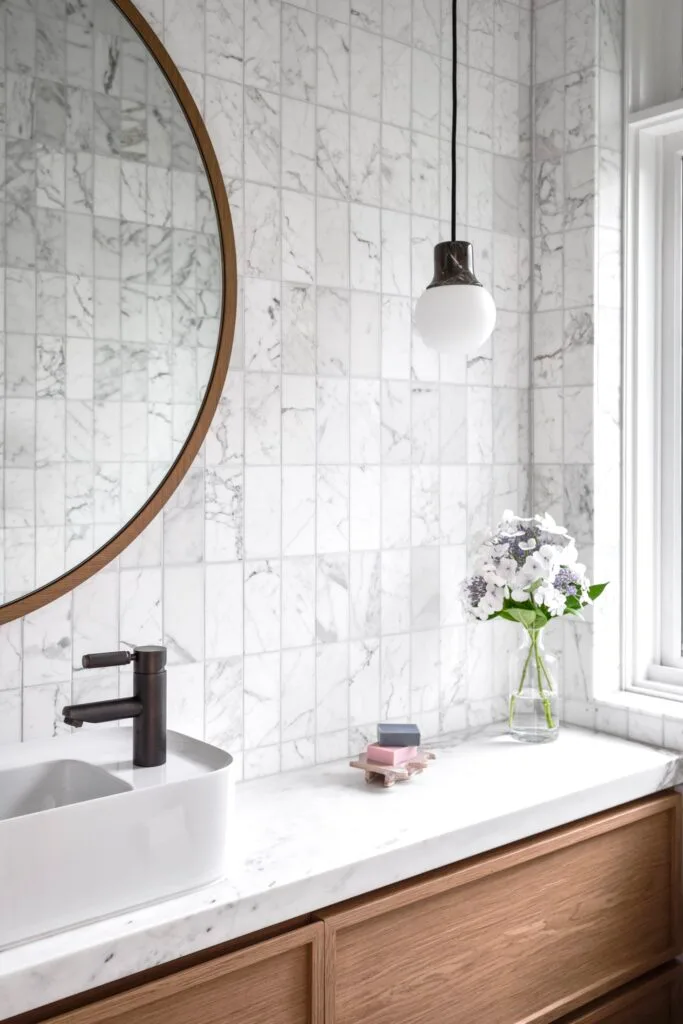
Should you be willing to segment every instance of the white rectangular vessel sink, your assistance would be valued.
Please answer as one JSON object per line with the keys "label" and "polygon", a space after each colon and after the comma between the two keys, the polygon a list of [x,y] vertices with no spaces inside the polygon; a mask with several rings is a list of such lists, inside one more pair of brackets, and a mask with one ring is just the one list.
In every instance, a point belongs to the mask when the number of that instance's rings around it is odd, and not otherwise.
{"label": "white rectangular vessel sink", "polygon": [[75,760],[61,760],[0,771],[0,821],[132,790],[131,785],[115,777],[99,767]]}
{"label": "white rectangular vessel sink", "polygon": [[215,747],[170,731],[166,765],[142,769],[132,765],[132,728],[85,729],[80,733],[50,740],[0,746],[0,949],[86,922],[186,892],[219,879],[224,873],[234,788],[230,755]]}

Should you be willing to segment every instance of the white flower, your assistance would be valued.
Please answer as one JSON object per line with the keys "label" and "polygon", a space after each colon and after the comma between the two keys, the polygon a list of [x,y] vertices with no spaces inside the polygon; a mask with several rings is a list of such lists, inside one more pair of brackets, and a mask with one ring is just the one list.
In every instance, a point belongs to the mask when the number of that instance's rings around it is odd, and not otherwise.
{"label": "white flower", "polygon": [[559,536],[568,536],[567,528],[558,526],[553,518],[550,514],[546,513],[543,515],[536,515],[535,519],[543,531],[548,533],[555,534]]}
{"label": "white flower", "polygon": [[504,587],[506,583],[506,579],[499,571],[498,567],[489,562],[482,565],[480,571],[484,579],[490,584],[496,587]]}
{"label": "white flower", "polygon": [[550,584],[539,586],[534,593],[534,602],[538,605],[544,605],[548,610],[552,616],[560,615],[564,612],[566,603],[566,597],[557,590]]}
{"label": "white flower", "polygon": [[[507,509],[495,530],[482,536],[477,557],[471,575],[462,588],[461,596],[467,615],[484,621],[501,611],[506,599],[518,604],[525,604],[531,600],[535,606],[544,608],[547,615],[555,616],[578,610],[576,600],[581,606],[590,603],[587,592],[589,585],[584,565],[579,562],[575,541],[564,527],[558,526],[550,514],[519,517]],[[567,608],[567,598],[572,600],[572,609]]]}
{"label": "white flower", "polygon": [[488,618],[491,615],[496,613],[502,610],[504,602],[504,592],[503,588],[495,587],[490,587],[485,595],[479,603],[478,610],[486,614],[482,617]]}

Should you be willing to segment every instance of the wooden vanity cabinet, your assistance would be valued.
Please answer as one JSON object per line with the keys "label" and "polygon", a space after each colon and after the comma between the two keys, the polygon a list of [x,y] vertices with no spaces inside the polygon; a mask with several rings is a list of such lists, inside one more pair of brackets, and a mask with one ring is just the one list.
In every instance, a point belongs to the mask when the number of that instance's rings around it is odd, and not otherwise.
{"label": "wooden vanity cabinet", "polygon": [[208,961],[204,963],[49,1019],[48,1024],[322,1024],[322,924],[313,924]]}
{"label": "wooden vanity cabinet", "polygon": [[321,913],[326,925],[326,1024],[518,1024],[549,1022],[669,960],[680,951],[679,920],[680,882],[680,802],[675,793],[652,798],[468,861]]}
{"label": "wooden vanity cabinet", "polygon": [[207,959],[199,965],[167,965],[168,974],[115,994],[101,993],[98,1001],[55,1015],[55,1010],[15,1019],[16,1024],[115,1024],[551,1024],[682,1024],[679,983],[656,987],[651,974],[641,990],[630,984],[672,960],[681,952],[680,915],[681,885],[681,797],[670,791],[332,907],[276,936],[254,937],[253,943]]}

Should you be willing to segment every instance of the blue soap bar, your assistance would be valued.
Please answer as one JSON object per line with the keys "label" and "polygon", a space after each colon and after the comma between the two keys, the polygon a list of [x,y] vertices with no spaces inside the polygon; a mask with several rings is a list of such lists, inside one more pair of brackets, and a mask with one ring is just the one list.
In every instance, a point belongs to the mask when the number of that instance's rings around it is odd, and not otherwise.
{"label": "blue soap bar", "polygon": [[380,745],[388,747],[411,747],[420,745],[420,732],[417,726],[413,724],[379,723],[377,729],[377,741]]}

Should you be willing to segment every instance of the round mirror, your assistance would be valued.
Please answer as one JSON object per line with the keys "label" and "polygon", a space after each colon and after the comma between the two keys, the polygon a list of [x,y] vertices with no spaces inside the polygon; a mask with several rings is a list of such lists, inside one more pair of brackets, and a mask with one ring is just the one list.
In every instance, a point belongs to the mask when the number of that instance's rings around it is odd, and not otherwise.
{"label": "round mirror", "polygon": [[195,457],[213,416],[225,379],[234,329],[236,285],[234,243],[227,199],[215,154],[197,109],[181,77],[156,35],[128,0],[67,3],[63,0],[43,0],[39,3],[7,5],[3,80],[6,98],[1,123],[4,309],[1,394],[3,409],[0,623],[22,615],[70,590],[119,554],[163,507]]}

